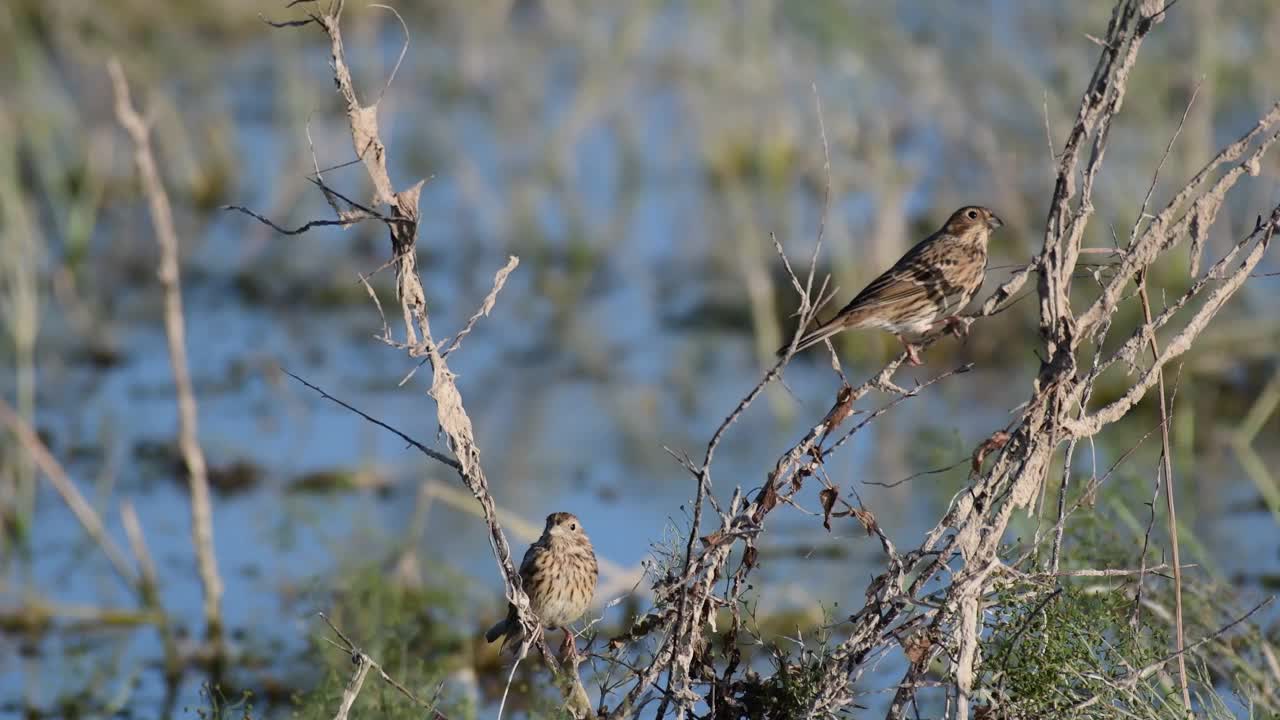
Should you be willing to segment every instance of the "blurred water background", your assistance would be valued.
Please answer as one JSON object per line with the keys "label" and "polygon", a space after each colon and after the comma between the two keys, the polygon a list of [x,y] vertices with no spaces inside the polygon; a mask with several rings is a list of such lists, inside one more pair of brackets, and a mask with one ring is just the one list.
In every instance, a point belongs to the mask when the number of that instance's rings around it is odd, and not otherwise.
{"label": "blurred water background", "polygon": [[[651,548],[685,525],[694,482],[662,448],[699,452],[718,423],[771,362],[795,304],[768,239],[775,232],[794,259],[807,259],[822,215],[825,174],[813,85],[821,95],[832,173],[821,268],[847,297],[962,203],[985,203],[1007,220],[995,243],[988,289],[1037,250],[1053,176],[1050,143],[1060,146],[1094,61],[1109,2],[637,1],[435,1],[397,4],[411,40],[380,110],[397,185],[426,178],[419,262],[436,332],[454,333],[474,310],[510,253],[522,260],[494,310],[452,359],[499,506],[536,528],[552,510],[579,514],[600,555],[617,566],[610,597],[624,594]],[[220,204],[245,204],[287,225],[329,214],[306,176],[317,164],[338,167],[354,154],[317,29],[271,30],[257,17],[292,18],[284,3],[8,0],[0,19],[0,393],[27,416],[124,545],[119,503],[133,501],[160,569],[162,601],[189,645],[204,635],[171,373],[164,345],[155,245],[126,141],[113,119],[105,59],[118,55],[153,126],[181,237],[189,353],[200,407],[201,440],[213,468],[215,534],[228,632],[239,659],[222,692],[255,691],[257,707],[279,713],[320,680],[315,612],[374,577],[416,587],[442,647],[412,651],[435,662],[450,691],[490,703],[500,664],[478,635],[504,608],[483,522],[421,487],[429,480],[458,488],[454,474],[288,378],[283,367],[429,444],[440,445],[424,377],[400,351],[375,341],[382,322],[357,278],[387,261],[385,230],[375,224],[284,237]],[[0,438],[5,520],[0,580],[0,715],[184,715],[210,702],[197,668],[166,689],[157,632],[145,622],[108,622],[88,609],[133,608],[134,599],[14,442]],[[1173,431],[1185,556],[1251,599],[1280,584],[1278,372],[1280,276],[1253,279],[1180,366]],[[1157,203],[1280,96],[1280,6],[1268,0],[1180,2],[1145,46],[1108,154],[1091,246],[1126,232],[1190,97],[1197,95],[1155,195]],[[928,350],[918,380],[971,361],[977,370],[941,383],[864,430],[828,464],[833,478],[855,489],[895,541],[913,547],[965,478],[966,464],[892,487],[875,486],[962,461],[1025,397],[1037,367],[1034,300],[1030,300]],[[834,605],[857,604],[883,555],[850,519],[825,532],[811,515],[778,512],[764,549],[757,610],[779,636],[814,627]],[[760,486],[777,455],[827,411],[839,381],[817,357],[801,359],[731,434],[717,456],[716,493]],[[1148,514],[1158,442],[1132,456],[1095,507],[1097,538],[1135,555]],[[405,29],[386,9],[352,3],[344,16],[348,54],[366,102],[380,93],[401,52]],[[1280,193],[1280,163],[1273,157],[1212,229],[1210,251],[1243,234]],[[1077,465],[1106,467],[1157,423],[1149,407],[1125,420]],[[841,338],[846,371],[862,376],[897,349],[891,337],[865,332]],[[325,176],[350,197],[369,196],[362,171],[347,166]],[[1158,265],[1160,287],[1185,287],[1185,252]],[[393,279],[385,269],[371,280],[387,306]],[[627,604],[606,611],[604,627],[619,627]]]}

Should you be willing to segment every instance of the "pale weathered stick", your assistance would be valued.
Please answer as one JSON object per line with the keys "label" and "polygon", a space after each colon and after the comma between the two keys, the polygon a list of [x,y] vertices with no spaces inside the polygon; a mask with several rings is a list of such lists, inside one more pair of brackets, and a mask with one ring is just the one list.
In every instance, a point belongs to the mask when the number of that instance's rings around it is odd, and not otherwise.
{"label": "pale weathered stick", "polygon": [[347,720],[349,712],[355,701],[362,687],[371,665],[363,654],[356,654],[354,658],[356,669],[344,688],[339,708],[335,715],[333,720]]}
{"label": "pale weathered stick", "polygon": [[[1089,412],[1093,378],[1078,365],[1080,349],[1102,337],[1134,276],[1193,229],[1194,219],[1182,215],[1188,206],[1207,224],[1230,186],[1246,172],[1224,165],[1249,157],[1241,166],[1254,173],[1271,140],[1272,116],[1209,164],[1211,169],[1225,168],[1224,177],[1206,191],[1207,174],[1197,175],[1129,246],[1112,252],[1120,257],[1104,287],[1103,297],[1082,314],[1072,308],[1072,281],[1080,255],[1094,254],[1081,243],[1095,208],[1092,193],[1142,40],[1162,19],[1167,7],[1149,0],[1119,0],[1060,159],[1042,253],[998,289],[977,314],[1000,313],[1033,275],[1037,277],[1042,362],[1027,401],[1015,408],[1012,422],[975,450],[970,481],[916,550],[899,553],[870,513],[844,501],[841,511],[858,519],[885,547],[887,569],[866,588],[866,604],[835,631],[843,634],[813,666],[816,684],[800,713],[820,717],[847,713],[860,675],[910,630],[937,627],[947,648],[919,647],[921,670],[931,657],[946,657],[949,712],[969,718],[973,693],[981,682],[982,612],[1003,566],[1002,543],[1014,512],[1032,506],[1063,443],[1091,436],[1128,411],[1158,379],[1153,370],[1130,384],[1120,403]],[[612,711],[603,713],[616,718],[634,715],[660,692],[659,717],[669,708],[682,717],[701,704],[717,708],[721,693],[752,686],[736,657],[716,655],[722,647],[734,653],[744,579],[755,563],[765,516],[813,475],[824,481],[821,498],[829,517],[842,490],[826,476],[822,462],[834,448],[825,439],[853,411],[853,403],[874,388],[909,398],[921,389],[905,390],[893,382],[901,357],[856,388],[841,388],[828,415],[779,457],[754,498],[739,491],[723,506],[712,491],[711,464],[720,441],[781,367],[772,367],[713,433],[701,466],[674,452],[697,481],[692,530],[672,552],[670,565],[654,579],[654,606],[618,642],[622,648],[651,633],[662,635],[642,662],[616,661],[634,684]],[[371,178],[377,210],[368,217],[387,224],[406,334],[402,348],[432,364],[431,392],[458,471],[489,524],[491,542],[508,584],[508,595],[525,621],[524,595],[515,579],[470,422],[440,346],[433,339],[414,258],[420,183],[397,193],[387,173],[387,150],[378,138],[377,103],[367,107],[356,98],[337,26],[343,3],[339,0],[291,25],[319,25],[329,36],[337,88],[345,101],[356,155]],[[1266,249],[1270,230],[1260,224],[1253,235],[1221,259],[1185,296],[1207,300],[1164,348],[1157,366],[1184,352],[1242,283]],[[1095,359],[1094,369],[1127,357],[1172,319],[1176,306],[1134,329],[1135,339],[1111,360]],[[807,283],[800,279],[781,258],[801,298],[802,314],[811,313],[825,293],[813,297],[813,260]],[[920,678],[913,672],[905,678],[897,713],[908,705]],[[735,619],[727,637],[711,637],[718,616],[727,609]],[[717,512],[720,528],[702,532],[704,502]],[[922,592],[942,574],[949,578],[941,587]],[[730,557],[741,559],[738,571],[729,574]],[[1235,254],[1248,250],[1243,262],[1233,268]],[[345,197],[326,194],[366,211]]]}
{"label": "pale weathered stick", "polygon": [[179,442],[189,476],[193,543],[203,590],[203,601],[207,632],[216,652],[220,652],[222,635],[220,604],[223,586],[218,572],[213,534],[212,511],[205,458],[198,439],[197,408],[188,366],[180,280],[179,246],[171,209],[151,147],[148,124],[133,107],[124,73],[119,61],[113,58],[107,64],[115,92],[116,117],[132,139],[135,147],[134,158],[149,205],[153,227],[160,250],[159,278],[164,296],[164,320],[169,355],[175,382],[179,417]]}
{"label": "pale weathered stick", "polygon": [[136,618],[137,622],[155,623],[160,633],[164,648],[166,673],[172,678],[181,671],[177,647],[156,591],[156,573],[132,505],[126,501],[121,508],[122,524],[133,548],[138,568],[135,573],[124,553],[108,534],[96,511],[85,499],[67,473],[34,431],[4,400],[0,397],[0,424],[8,428],[70,509],[87,533],[99,546],[121,579],[137,593],[145,612],[141,613],[119,610],[86,611],[78,614],[61,611],[53,614],[73,617],[77,620],[112,618],[111,624],[123,618]]}
{"label": "pale weathered stick", "polygon": [[107,533],[103,524],[97,513],[85,499],[76,486],[36,433],[7,402],[0,398],[0,423],[7,427],[31,457],[35,464],[43,473],[88,534],[99,546],[121,579],[130,586],[137,588],[139,581],[125,554]]}
{"label": "pale weathered stick", "polygon": [[156,614],[158,630],[161,636],[165,659],[165,668],[166,676],[171,679],[176,678],[181,674],[182,669],[176,641],[170,624],[160,601],[158,580],[154,562],[148,548],[141,525],[133,505],[130,501],[126,500],[121,503],[120,513],[124,528],[139,569],[138,589],[142,602],[146,608]]}
{"label": "pale weathered stick", "polygon": [[[337,193],[318,177],[314,180],[332,204],[334,197],[365,213],[364,219],[383,221],[389,232],[396,273],[396,293],[400,302],[405,334],[404,346],[412,358],[427,358],[433,370],[429,394],[437,403],[437,420],[457,461],[445,461],[454,468],[481,507],[489,530],[490,545],[502,571],[508,601],[515,607],[526,639],[519,650],[522,657],[534,643],[546,659],[551,657],[542,638],[541,627],[531,611],[502,529],[483,469],[470,418],[463,407],[462,398],[444,357],[445,353],[432,336],[425,295],[417,269],[416,236],[420,214],[419,201],[423,180],[397,192],[388,172],[388,151],[380,137],[378,121],[378,99],[368,106],[359,99],[345,55],[340,23],[344,0],[333,0],[324,11],[309,11],[304,19],[269,23],[276,27],[297,27],[318,26],[329,38],[331,66],[337,89],[344,102],[354,150],[373,186],[373,206],[387,206],[386,214],[361,205]],[[491,308],[495,296],[518,261],[512,256],[506,268],[495,277],[495,286],[468,328]]]}
{"label": "pale weathered stick", "polygon": [[0,626],[7,628],[43,628],[55,622],[73,623],[77,625],[107,628],[132,628],[156,624],[160,618],[154,611],[78,604],[48,603],[37,597],[28,597],[21,606],[0,608]]}
{"label": "pale weathered stick", "polygon": [[[1274,601],[1274,595],[1260,602],[1247,612],[1183,649],[1178,650],[1163,657],[1141,668],[1133,670],[1122,677],[1112,680],[1119,685],[1133,687],[1141,680],[1149,676],[1171,661],[1220,637]],[[1102,699],[1097,694],[1082,701],[1071,708],[1071,712],[1079,712],[1097,703]]]}
{"label": "pale weathered stick", "polygon": [[120,510],[123,525],[138,564],[141,581],[152,589],[156,588],[156,575],[154,563],[147,547],[142,529],[135,510],[132,503],[127,500],[122,502]]}
{"label": "pale weathered stick", "polygon": [[[1133,383],[1120,402],[1077,418],[1072,413],[1087,406],[1093,378],[1078,379],[1076,351],[1091,337],[1084,329],[1096,325],[1093,307],[1079,317],[1072,311],[1070,290],[1085,225],[1093,211],[1091,193],[1105,150],[1111,119],[1116,115],[1142,39],[1165,12],[1133,0],[1119,0],[1100,57],[1059,164],[1058,181],[1041,256],[1009,282],[984,305],[982,315],[994,311],[1034,272],[1038,273],[1043,361],[1030,399],[1024,405],[991,469],[974,477],[974,482],[955,496],[951,508],[903,565],[891,566],[868,587],[868,605],[853,616],[847,639],[827,655],[810,715],[831,715],[853,702],[852,683],[884,636],[883,627],[902,621],[901,600],[908,599],[948,563],[953,576],[940,605],[950,617],[951,678],[955,692],[954,717],[970,718],[972,694],[978,679],[980,615],[995,570],[1001,567],[1000,544],[1014,510],[1030,506],[1044,481],[1058,445],[1074,437],[1088,437],[1127,412],[1158,379],[1153,369]],[[1273,215],[1193,285],[1192,297],[1204,292],[1208,299],[1161,353],[1157,367],[1185,351],[1253,269],[1264,252],[1277,216]],[[1179,239],[1189,225],[1172,221],[1147,230],[1115,267],[1128,277],[1111,280],[1106,288],[1121,287]],[[1206,216],[1241,172],[1233,171],[1198,199],[1193,192],[1201,178],[1194,178],[1178,202],[1193,202]],[[1238,158],[1245,155],[1249,142],[1262,136],[1246,164],[1253,168],[1272,140],[1256,130],[1219,157]],[[1134,330],[1134,346],[1171,318],[1176,308]],[[1231,259],[1249,245],[1252,249],[1238,266],[1228,268]],[[1115,294],[1101,317],[1109,320],[1121,295]],[[1259,123],[1263,130],[1275,121],[1271,113]],[[904,599],[901,587],[909,581],[910,590]],[[952,554],[958,552],[963,564],[957,567]],[[1219,283],[1210,291],[1211,278]]]}
{"label": "pale weathered stick", "polygon": [[429,711],[431,720],[448,720],[445,716],[435,709],[435,703],[424,701],[400,682],[388,674],[382,666],[352,641],[346,634],[341,631],[325,613],[316,613],[341,640],[341,644],[328,638],[321,638],[330,644],[350,654],[357,668],[344,689],[343,696],[338,712],[335,716],[335,720],[346,718],[363,684],[365,677],[370,669],[376,670],[382,679],[420,708]]}
{"label": "pale weathered stick", "polygon": [[[1185,658],[1182,593],[1183,589],[1175,499],[1172,454],[1169,431],[1167,400],[1163,369],[1158,370],[1158,404],[1161,421],[1162,461],[1171,555],[1174,576],[1175,620],[1175,646],[1184,711],[1190,716],[1192,708]],[[1139,275],[1139,289],[1145,321],[1148,325],[1153,322],[1150,302],[1146,284],[1146,274]],[[1154,363],[1159,362],[1160,352],[1154,331],[1148,337]]]}

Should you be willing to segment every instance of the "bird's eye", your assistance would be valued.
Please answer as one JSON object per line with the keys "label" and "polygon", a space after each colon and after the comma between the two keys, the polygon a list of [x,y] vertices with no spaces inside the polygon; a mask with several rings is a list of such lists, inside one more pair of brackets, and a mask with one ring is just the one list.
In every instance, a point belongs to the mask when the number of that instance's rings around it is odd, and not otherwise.
{"label": "bird's eye", "polygon": [[972,220],[977,219],[978,215],[976,211],[971,209],[967,213],[967,217]]}
{"label": "bird's eye", "polygon": [[570,523],[568,528],[572,531],[576,531],[577,527],[576,523]]}

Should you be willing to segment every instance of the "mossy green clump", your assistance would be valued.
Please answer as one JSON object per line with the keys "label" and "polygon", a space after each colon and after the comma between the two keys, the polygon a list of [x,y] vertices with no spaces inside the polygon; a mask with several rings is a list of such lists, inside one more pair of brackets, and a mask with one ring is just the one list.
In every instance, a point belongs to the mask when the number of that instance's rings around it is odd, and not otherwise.
{"label": "mossy green clump", "polygon": [[[1131,694],[1118,692],[1110,679],[1157,661],[1167,652],[1168,639],[1162,631],[1148,626],[1136,632],[1128,625],[1134,603],[1130,593],[1093,586],[1065,585],[1057,589],[1028,592],[1026,588],[1006,588],[997,594],[987,622],[988,637],[983,645],[984,664],[983,695],[987,696],[1003,717],[1119,717],[1112,704],[1131,700]],[[1074,715],[1072,708],[1096,694],[1103,700]],[[1143,693],[1140,685],[1134,693]]]}
{"label": "mossy green clump", "polygon": [[195,717],[201,720],[251,720],[256,716],[253,702],[254,694],[250,691],[241,691],[238,695],[232,694],[219,685],[206,683],[200,687],[200,696],[204,706],[191,709]]}
{"label": "mossy green clump", "polygon": [[[469,626],[460,619],[467,599],[457,586],[439,582],[415,588],[395,581],[376,564],[344,575],[343,586],[333,594],[324,612],[340,630],[388,673],[424,702],[432,703],[442,682],[469,662]],[[337,639],[322,619],[316,617],[311,654],[320,669],[314,688],[298,697],[294,718],[331,718],[340,703],[343,692],[355,669],[351,656],[321,638]],[[362,712],[390,720],[428,717],[426,710],[370,671],[355,704]],[[475,711],[465,699],[440,697],[438,709],[451,718],[474,717]]]}
{"label": "mossy green clump", "polygon": [[823,672],[820,662],[813,658],[808,662],[780,665],[776,673],[756,683],[749,683],[753,676],[748,673],[748,680],[739,699],[745,712],[744,717],[757,720],[804,717],[819,688]]}

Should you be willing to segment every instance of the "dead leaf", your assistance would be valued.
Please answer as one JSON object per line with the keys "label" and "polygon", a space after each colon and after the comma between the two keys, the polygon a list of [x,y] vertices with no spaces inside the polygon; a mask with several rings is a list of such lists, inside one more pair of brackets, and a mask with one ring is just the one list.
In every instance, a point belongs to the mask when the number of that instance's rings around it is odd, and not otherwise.
{"label": "dead leaf", "polygon": [[771,474],[766,484],[757,497],[756,502],[758,507],[753,517],[754,522],[759,523],[763,516],[772,510],[778,504],[778,496],[775,485],[775,476]]}
{"label": "dead leaf", "polygon": [[978,473],[986,457],[992,452],[1001,449],[1008,443],[1011,435],[1007,432],[1002,430],[994,433],[975,449],[972,458],[971,468],[973,473]]}
{"label": "dead leaf", "polygon": [[867,510],[854,507],[856,508],[851,508],[850,513],[862,524],[868,535],[873,534],[878,528],[877,522],[873,514]]}
{"label": "dead leaf", "polygon": [[708,535],[704,536],[700,539],[704,546],[711,548],[717,547],[732,542],[732,538],[723,532],[718,530]]}
{"label": "dead leaf", "polygon": [[609,640],[608,647],[614,650],[646,636],[664,620],[662,613],[650,613],[636,620],[628,631]]}
{"label": "dead leaf", "polygon": [[905,656],[913,664],[917,664],[926,660],[933,645],[926,632],[918,632],[905,640],[902,644]]}
{"label": "dead leaf", "polygon": [[838,497],[838,490],[833,487],[824,488],[820,493],[820,500],[824,513],[823,525],[827,531],[831,531],[830,521],[832,514],[832,510]]}
{"label": "dead leaf", "polygon": [[1208,233],[1200,213],[1195,211],[1191,219],[1189,232],[1191,237],[1190,250],[1190,258],[1191,264],[1190,275],[1194,277],[1199,275],[1204,246]]}
{"label": "dead leaf", "polygon": [[838,392],[836,401],[823,420],[824,427],[824,435],[830,433],[852,414],[853,408],[853,388],[846,383]]}
{"label": "dead leaf", "polygon": [[804,477],[808,475],[808,473],[804,472],[804,468],[800,468],[792,476],[789,482],[789,487],[792,495],[802,487]]}

